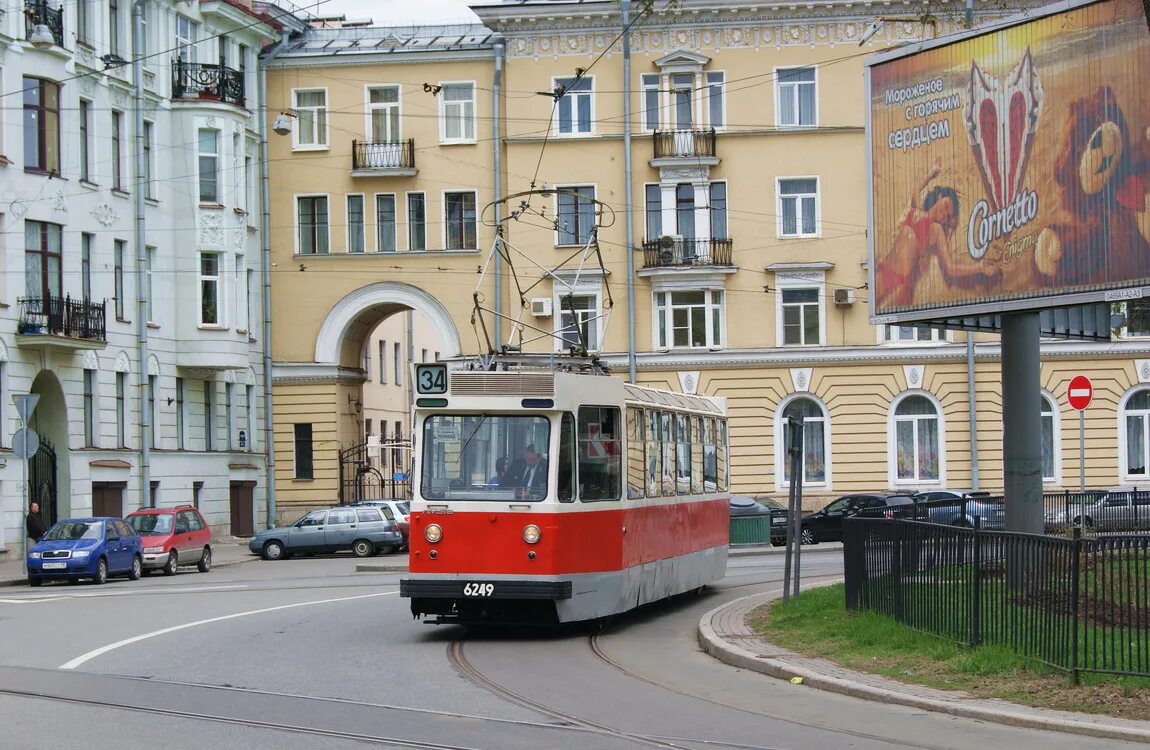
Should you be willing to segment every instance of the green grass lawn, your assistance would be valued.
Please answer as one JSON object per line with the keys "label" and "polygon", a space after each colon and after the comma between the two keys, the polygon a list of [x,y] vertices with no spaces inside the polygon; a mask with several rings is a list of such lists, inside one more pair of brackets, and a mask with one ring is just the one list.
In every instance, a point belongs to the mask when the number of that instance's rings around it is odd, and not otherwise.
{"label": "green grass lawn", "polygon": [[1080,685],[1074,685],[1069,675],[1017,654],[1002,646],[971,648],[911,629],[887,616],[866,612],[848,613],[845,608],[844,586],[840,584],[808,591],[785,605],[779,600],[754,611],[747,620],[752,629],[774,643],[800,653],[827,658],[855,670],[874,673],[905,682],[940,688],[964,691],[980,697],[997,698],[1032,706],[1105,714],[1143,720],[1150,719],[1150,679],[1084,674]]}

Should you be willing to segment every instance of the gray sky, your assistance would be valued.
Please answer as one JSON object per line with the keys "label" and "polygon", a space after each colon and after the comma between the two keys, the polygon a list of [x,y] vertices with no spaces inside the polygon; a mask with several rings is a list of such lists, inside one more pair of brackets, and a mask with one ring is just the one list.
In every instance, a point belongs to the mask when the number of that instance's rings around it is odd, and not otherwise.
{"label": "gray sky", "polygon": [[463,0],[294,0],[298,5],[317,15],[324,16],[343,14],[350,18],[371,18],[376,25],[412,25],[428,23],[464,23],[479,22]]}

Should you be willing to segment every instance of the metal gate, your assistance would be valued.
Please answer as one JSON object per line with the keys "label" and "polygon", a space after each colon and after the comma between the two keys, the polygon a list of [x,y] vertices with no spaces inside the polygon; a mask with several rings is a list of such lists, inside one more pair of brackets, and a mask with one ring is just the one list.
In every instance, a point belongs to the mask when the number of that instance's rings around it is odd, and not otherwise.
{"label": "metal gate", "polygon": [[342,505],[368,499],[388,499],[409,500],[411,492],[411,445],[409,440],[395,440],[382,442],[370,440],[340,451],[340,479],[339,500]]}
{"label": "metal gate", "polygon": [[58,520],[57,494],[57,460],[55,448],[50,441],[41,436],[39,449],[29,462],[29,500],[39,503],[41,516],[47,528]]}

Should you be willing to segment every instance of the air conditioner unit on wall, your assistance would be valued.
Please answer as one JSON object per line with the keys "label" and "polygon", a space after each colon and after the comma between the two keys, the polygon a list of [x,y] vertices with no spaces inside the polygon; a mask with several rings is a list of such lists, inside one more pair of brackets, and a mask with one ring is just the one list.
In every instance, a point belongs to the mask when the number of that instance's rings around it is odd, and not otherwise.
{"label": "air conditioner unit on wall", "polygon": [[848,306],[854,304],[855,300],[855,289],[851,288],[836,288],[833,293],[834,297],[834,303],[837,305]]}
{"label": "air conditioner unit on wall", "polygon": [[531,298],[531,314],[535,317],[552,317],[552,299],[548,298]]}

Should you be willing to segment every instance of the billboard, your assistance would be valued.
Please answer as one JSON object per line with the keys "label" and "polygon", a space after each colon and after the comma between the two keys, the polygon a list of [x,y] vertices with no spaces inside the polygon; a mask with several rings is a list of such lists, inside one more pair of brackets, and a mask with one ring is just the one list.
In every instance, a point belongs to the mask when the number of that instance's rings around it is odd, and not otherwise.
{"label": "billboard", "polygon": [[1143,296],[1140,286],[1150,284],[1150,47],[1150,40],[1141,0],[1106,0],[1092,3],[1062,3],[956,37],[878,55],[867,63],[867,117],[870,224],[868,233],[871,313],[877,323],[1038,308]]}

